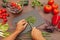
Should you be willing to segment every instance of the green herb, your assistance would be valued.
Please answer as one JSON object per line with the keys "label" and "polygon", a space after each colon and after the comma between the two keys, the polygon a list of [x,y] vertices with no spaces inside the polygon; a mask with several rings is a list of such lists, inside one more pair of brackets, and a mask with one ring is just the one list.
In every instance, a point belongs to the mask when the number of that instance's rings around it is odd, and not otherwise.
{"label": "green herb", "polygon": [[31,23],[29,24],[34,24],[36,20],[36,18],[32,16],[30,16],[26,19],[27,21],[27,22]]}
{"label": "green herb", "polygon": [[42,32],[42,35],[45,37],[50,37],[50,33],[46,32]]}
{"label": "green herb", "polygon": [[24,6],[27,6],[29,2],[28,0],[20,0],[20,2],[19,3]]}
{"label": "green herb", "polygon": [[32,5],[32,7],[39,6],[43,6],[43,4],[40,4],[42,3],[37,0],[33,0]]}
{"label": "green herb", "polygon": [[2,4],[2,7],[5,8],[6,8],[6,4]]}
{"label": "green herb", "polygon": [[7,3],[9,1],[6,0],[2,0],[3,3]]}

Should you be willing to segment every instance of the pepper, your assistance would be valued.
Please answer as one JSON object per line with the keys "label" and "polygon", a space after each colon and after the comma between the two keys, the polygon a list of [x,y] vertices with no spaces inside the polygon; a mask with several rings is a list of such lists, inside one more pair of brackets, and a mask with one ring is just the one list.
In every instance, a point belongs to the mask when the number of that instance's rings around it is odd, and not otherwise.
{"label": "pepper", "polygon": [[60,23],[59,23],[57,28],[60,29]]}
{"label": "pepper", "polygon": [[52,19],[52,23],[54,26],[58,24],[59,22],[59,16],[58,15],[54,15]]}

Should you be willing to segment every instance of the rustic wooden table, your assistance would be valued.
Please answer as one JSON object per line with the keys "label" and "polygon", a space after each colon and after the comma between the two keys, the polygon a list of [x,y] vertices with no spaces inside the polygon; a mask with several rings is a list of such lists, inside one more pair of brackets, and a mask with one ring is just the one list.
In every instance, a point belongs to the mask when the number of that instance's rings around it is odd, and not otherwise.
{"label": "rustic wooden table", "polygon": [[[10,15],[10,17],[8,19],[8,23],[10,27],[9,31],[12,32],[16,29],[12,26],[12,22],[13,18],[18,17],[20,15],[16,16],[18,15],[14,15],[8,12]],[[43,9],[43,6],[42,8],[38,8],[40,15],[44,18],[49,21],[51,21],[51,19],[53,15],[51,13],[49,14],[44,14],[44,12],[40,9]],[[60,32],[55,31],[54,33],[51,33],[51,37],[48,39],[53,40],[60,40]],[[31,4],[31,1],[33,0],[29,0],[29,6],[25,6],[23,10],[23,14],[24,13],[33,9],[30,4]],[[46,4],[48,0],[38,0],[44,4]],[[60,0],[55,0],[55,2],[60,6],[60,2],[59,4]],[[18,2],[20,0],[8,0],[14,2]],[[39,27],[38,28],[38,29],[42,29],[43,28],[45,24]],[[0,6],[2,2],[1,1],[3,0],[0,0]],[[1,36],[0,39],[1,40],[2,40]],[[1,5],[0,8],[2,8]],[[26,9],[27,9],[27,10],[26,11]],[[59,8],[60,8],[60,7],[59,7]]]}

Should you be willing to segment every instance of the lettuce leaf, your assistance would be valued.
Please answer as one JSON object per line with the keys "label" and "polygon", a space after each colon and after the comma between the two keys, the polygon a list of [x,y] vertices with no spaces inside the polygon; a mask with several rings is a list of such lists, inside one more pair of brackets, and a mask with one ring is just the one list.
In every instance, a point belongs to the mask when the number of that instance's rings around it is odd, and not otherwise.
{"label": "lettuce leaf", "polygon": [[9,29],[9,28],[8,24],[3,25],[2,26],[0,22],[0,31],[5,32]]}

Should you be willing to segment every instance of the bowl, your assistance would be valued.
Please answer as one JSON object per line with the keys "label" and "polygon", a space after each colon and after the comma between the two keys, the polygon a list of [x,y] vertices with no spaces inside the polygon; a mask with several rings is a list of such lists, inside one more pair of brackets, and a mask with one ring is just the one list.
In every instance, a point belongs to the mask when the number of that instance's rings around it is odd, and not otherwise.
{"label": "bowl", "polygon": [[13,14],[20,14],[22,11],[23,10],[21,5],[17,4],[15,5],[20,5],[18,6],[22,8],[19,9],[13,6],[11,6],[11,2],[9,2],[7,3],[6,4],[7,7],[6,7],[9,12]]}

